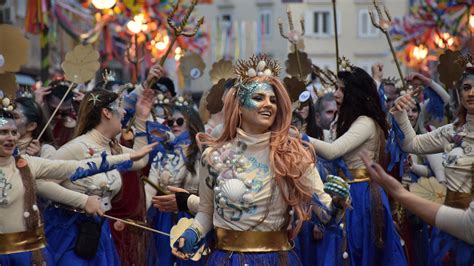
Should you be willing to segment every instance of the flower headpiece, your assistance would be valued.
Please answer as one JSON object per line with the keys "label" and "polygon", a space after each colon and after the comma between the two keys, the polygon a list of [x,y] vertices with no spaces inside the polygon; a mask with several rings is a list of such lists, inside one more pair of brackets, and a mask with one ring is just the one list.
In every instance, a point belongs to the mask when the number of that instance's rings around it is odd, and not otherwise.
{"label": "flower headpiece", "polygon": [[[5,96],[3,92],[3,91],[0,90],[0,108],[4,110],[5,111],[10,112],[14,110],[14,105],[10,98],[6,97]],[[7,119],[2,115],[1,117],[0,115],[0,126],[4,126],[7,122],[8,123]],[[12,118],[10,117],[6,116],[9,118]]]}
{"label": "flower headpiece", "polygon": [[351,72],[355,70],[355,66],[350,63],[349,59],[343,56],[344,57],[339,58],[338,61],[342,71]]}
{"label": "flower headpiece", "polygon": [[281,68],[276,60],[266,55],[262,54],[257,56],[254,55],[247,60],[239,60],[236,65],[234,69],[234,73],[237,78],[237,82],[236,87],[238,88],[237,92],[237,96],[239,97],[241,104],[244,104],[245,100],[256,91],[256,90],[265,85],[258,82],[249,82],[252,78],[257,77],[277,77],[281,70]]}

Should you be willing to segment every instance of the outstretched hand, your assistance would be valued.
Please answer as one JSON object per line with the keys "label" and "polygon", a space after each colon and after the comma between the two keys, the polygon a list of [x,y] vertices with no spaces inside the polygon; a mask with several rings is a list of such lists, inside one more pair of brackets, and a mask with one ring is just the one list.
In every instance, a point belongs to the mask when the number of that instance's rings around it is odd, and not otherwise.
{"label": "outstretched hand", "polygon": [[400,182],[393,177],[386,173],[386,171],[378,164],[369,159],[367,151],[362,151],[359,155],[366,167],[366,168],[371,176],[371,180],[382,186],[387,192],[391,194],[404,189]]}
{"label": "outstretched hand", "polygon": [[130,159],[133,161],[137,161],[141,159],[150,153],[158,143],[159,142],[155,142],[151,144],[149,144],[143,147],[136,151],[131,152],[130,155]]}
{"label": "outstretched hand", "polygon": [[142,120],[147,120],[151,112],[155,98],[155,93],[150,89],[145,89],[142,93],[138,98],[138,100],[136,104],[136,117]]}

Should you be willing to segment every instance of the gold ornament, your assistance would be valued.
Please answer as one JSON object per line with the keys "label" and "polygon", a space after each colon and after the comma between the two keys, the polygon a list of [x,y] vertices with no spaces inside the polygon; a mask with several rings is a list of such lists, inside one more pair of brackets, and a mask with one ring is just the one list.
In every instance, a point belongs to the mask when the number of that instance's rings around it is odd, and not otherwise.
{"label": "gold ornament", "polygon": [[0,73],[11,72],[15,72],[19,71],[21,66],[27,63],[29,58],[30,42],[29,40],[25,38],[21,30],[15,26],[4,24],[0,24],[0,35],[2,39],[0,43],[0,54],[3,59],[3,62],[0,66]]}
{"label": "gold ornament", "polygon": [[100,66],[99,61],[99,53],[90,45],[85,46],[81,45],[78,45],[71,51],[66,54],[66,59],[62,64],[62,68],[65,73],[65,77],[70,81],[76,83],[84,83],[94,78],[96,73]]}
{"label": "gold ornament", "polygon": [[233,67],[232,61],[223,59],[221,59],[213,64],[211,69],[209,73],[211,81],[213,85],[217,84],[221,79],[227,80],[235,77]]}
{"label": "gold ornament", "polygon": [[180,59],[180,63],[179,67],[184,77],[187,79],[191,78],[192,79],[197,79],[201,77],[206,66],[206,65],[201,56],[196,53],[189,53]]}
{"label": "gold ornament", "polygon": [[281,70],[281,68],[276,60],[264,54],[255,56],[255,54],[247,60],[239,60],[234,68],[234,72],[240,82],[245,83],[252,78],[258,76],[271,76],[278,77]]}

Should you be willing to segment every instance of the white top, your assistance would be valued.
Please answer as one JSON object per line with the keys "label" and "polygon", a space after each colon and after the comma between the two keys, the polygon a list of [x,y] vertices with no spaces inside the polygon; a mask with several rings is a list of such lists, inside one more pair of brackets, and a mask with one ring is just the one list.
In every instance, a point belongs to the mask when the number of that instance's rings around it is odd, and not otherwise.
{"label": "white top", "polygon": [[[91,131],[72,140],[64,145],[54,154],[54,158],[58,159],[75,160],[81,160],[83,159],[100,157],[103,151],[110,155],[112,150],[109,145],[112,140],[102,135],[99,131],[92,129]],[[108,197],[111,199],[120,191],[122,184],[121,175],[116,169],[105,173],[101,173],[72,182],[68,179],[61,183],[66,188],[89,195],[97,195],[103,197]],[[133,150],[121,145],[124,154],[129,153],[141,148],[147,144],[147,139],[144,137],[135,137]],[[145,157],[133,163],[131,170],[137,170],[143,168],[148,163],[148,156]],[[145,121],[137,120],[137,132],[145,132]]]}
{"label": "white top", "polygon": [[[230,230],[243,231],[249,230],[256,231],[277,231],[286,229],[287,221],[289,217],[289,209],[275,181],[273,170],[269,162],[271,132],[259,135],[250,135],[239,129],[236,138],[215,151],[208,147],[204,152],[202,158],[204,167],[200,167],[200,184],[199,188],[200,200],[198,211],[193,224],[194,228],[198,229],[203,236],[214,226]],[[319,197],[322,203],[329,207],[331,203],[331,197],[323,191],[323,184],[318,173],[312,164],[302,178],[308,181],[313,190]]]}
{"label": "white top", "polygon": [[472,245],[474,245],[474,200],[466,211],[460,209],[443,206],[439,209],[436,215],[436,226],[440,229],[458,238],[467,242]]}
{"label": "white top", "polygon": [[[188,146],[183,144],[179,147],[175,148],[173,152],[163,154],[159,152],[150,167],[149,178],[150,181],[166,190],[166,186],[172,186],[182,188],[193,194],[197,194],[199,185],[199,177],[197,173],[194,175],[189,172],[185,164],[187,150]],[[151,198],[156,194],[156,190],[148,184],[145,184],[146,202],[147,210],[151,205]],[[195,168],[196,170],[199,164],[199,160],[198,159],[195,164]]]}
{"label": "white top", "polygon": [[[0,158],[0,233],[6,233],[21,232],[26,230],[24,223],[24,196],[25,190],[22,181],[20,173],[15,164],[15,159],[11,156],[7,158]],[[87,162],[93,162],[99,165],[102,158],[96,158],[85,161],[72,161],[50,160],[24,155],[23,157],[27,162],[30,169],[31,173],[34,178],[43,178],[63,180],[68,178],[80,167],[87,168]],[[128,154],[113,156],[108,156],[107,161],[111,164],[115,164],[131,159]]]}
{"label": "white top", "polygon": [[420,154],[426,154],[444,152],[446,153],[444,162],[446,179],[447,183],[447,188],[453,191],[467,193],[471,193],[472,179],[473,174],[472,166],[474,163],[474,115],[466,115],[466,124],[460,128],[457,133],[452,123],[439,128],[431,132],[420,135],[416,135],[408,119],[406,112],[403,112],[395,112],[393,115],[405,135],[405,138],[402,147],[405,152]]}
{"label": "white top", "polygon": [[366,116],[359,116],[352,124],[348,130],[348,131],[331,143],[312,138],[310,138],[310,141],[313,145],[317,154],[328,160],[336,159],[342,157],[349,169],[358,169],[365,168],[365,166],[360,158],[359,153],[363,150],[368,151],[370,160],[376,159],[376,155],[379,151],[379,137],[377,127],[375,121]]}

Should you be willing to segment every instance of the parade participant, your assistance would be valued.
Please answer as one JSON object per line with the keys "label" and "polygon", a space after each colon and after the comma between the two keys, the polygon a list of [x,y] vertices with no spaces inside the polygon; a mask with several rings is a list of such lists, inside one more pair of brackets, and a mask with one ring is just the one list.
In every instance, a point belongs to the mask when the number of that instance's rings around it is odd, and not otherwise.
{"label": "parade participant", "polygon": [[[74,129],[76,125],[76,112],[73,105],[74,100],[73,97],[73,93],[69,93],[60,107],[56,116],[52,121],[51,126],[56,144],[61,146],[73,138]],[[69,81],[63,80],[56,80],[51,82],[47,88],[42,88],[35,92],[35,99],[42,107],[46,116],[52,114],[71,84]]]}
{"label": "parade participant", "polygon": [[310,92],[304,92],[300,95],[305,95],[306,97],[300,97],[300,105],[296,110],[303,120],[304,121],[301,132],[305,133],[309,136],[314,138],[323,139],[323,133],[322,129],[316,122],[316,115],[314,106],[312,98]]}
{"label": "parade participant", "polygon": [[[38,207],[36,203],[36,193],[34,181],[37,178],[44,178],[61,180],[66,180],[81,168],[89,168],[90,162],[98,165],[103,163],[103,158],[97,158],[81,161],[48,160],[27,155],[15,155],[15,149],[18,138],[18,131],[13,114],[0,108],[0,185],[0,240],[0,265],[4,266],[15,265],[42,265],[44,261],[52,264],[52,258],[47,256],[43,257],[40,251],[46,244]],[[154,148],[150,146],[136,152],[113,156],[107,156],[106,160],[111,165],[130,160],[139,160]],[[102,214],[99,197],[86,197],[81,207],[89,214]]]}
{"label": "parade participant", "polygon": [[[110,236],[110,226],[104,219],[93,219],[64,206],[52,206],[45,211],[46,235],[49,242],[49,248],[52,252],[58,265],[91,263],[101,265],[115,265],[119,263],[113,241]],[[121,99],[115,93],[99,89],[87,93],[79,108],[78,124],[75,132],[76,138],[63,146],[54,154],[54,158],[59,158],[71,160],[80,160],[86,158],[101,156],[103,152],[107,154],[125,154],[135,152],[119,144],[115,137],[121,132],[121,121],[125,113],[121,105]],[[105,212],[110,210],[113,199],[120,191],[122,185],[121,174],[116,170],[96,175],[73,182],[67,180],[61,183],[64,187],[89,195],[99,195]],[[145,89],[136,104],[136,120],[135,125],[138,132],[145,132],[145,122],[149,115],[153,100],[153,92]],[[134,150],[146,147],[146,138],[137,136],[134,141]],[[147,164],[148,155],[132,165],[131,171],[143,168]],[[90,243],[83,243],[87,238],[91,238]]]}
{"label": "parade participant", "polygon": [[[198,192],[199,180],[197,173],[200,157],[200,152],[195,139],[197,133],[204,132],[204,127],[198,113],[188,105],[184,106],[174,106],[170,116],[166,120],[167,125],[175,136],[174,141],[164,144],[164,150],[159,152],[153,160],[148,178],[153,183],[159,186],[166,192],[177,192],[171,195],[166,195],[154,196],[158,193],[154,188],[149,185],[145,185],[147,208],[153,203],[160,211],[152,208],[149,213],[149,219],[157,230],[165,232],[169,232],[174,224],[182,217],[191,217],[184,211],[189,211],[188,204],[188,199],[191,194],[197,195]],[[154,265],[183,265],[197,264],[192,262],[179,260],[171,254],[171,249],[169,245],[169,237],[160,235],[154,235],[157,251],[157,256]],[[170,213],[167,208],[170,199],[174,201],[180,212],[176,213]],[[187,192],[180,192],[175,188],[182,188]],[[171,191],[169,191],[168,186],[172,186]],[[190,208],[196,210],[198,206]]]}
{"label": "parade participant", "polygon": [[[327,222],[343,212],[346,202],[347,184],[341,179],[334,178],[326,188],[337,186],[334,199],[323,191],[323,185],[314,166],[314,153],[297,138],[291,137],[289,132],[291,119],[291,101],[282,83],[277,78],[280,69],[275,61],[262,55],[237,64],[235,71],[240,80],[227,93],[224,103],[224,112],[225,120],[222,134],[216,139],[204,134],[198,134],[198,141],[207,147],[203,154],[199,175],[200,179],[200,201],[199,210],[191,227],[187,229],[175,244],[172,252],[181,258],[188,258],[213,226],[216,234],[216,247],[209,256],[208,263],[212,265],[262,265],[296,265],[300,263],[289,242],[289,237],[294,238],[305,220],[309,219],[311,200],[320,205],[312,207],[320,215],[321,219]],[[296,220],[289,234],[287,230],[293,215]]]}
{"label": "parade participant", "polygon": [[[445,205],[464,210],[468,208],[471,201],[472,201],[474,188],[473,184],[472,171],[473,156],[471,151],[474,144],[471,136],[474,131],[474,70],[470,62],[466,62],[464,68],[464,72],[458,84],[458,92],[460,96],[461,104],[458,111],[456,122],[441,127],[433,131],[421,135],[417,135],[411,126],[407,116],[406,111],[414,107],[416,103],[412,98],[411,93],[401,97],[395,103],[396,108],[392,109],[392,113],[405,136],[402,147],[405,152],[420,154],[426,154],[442,152],[446,153],[444,164],[447,184],[447,193],[445,201]],[[465,265],[474,263],[474,246],[452,237],[444,233],[435,230],[432,236],[432,249],[433,259],[432,264],[441,264],[449,250],[451,263],[455,263],[458,265]]]}
{"label": "parade participant", "polygon": [[386,173],[380,165],[371,161],[365,152],[361,152],[361,157],[369,172],[373,180],[379,184],[396,200],[413,213],[419,216],[426,222],[472,245],[474,245],[474,202],[471,201],[469,208],[465,211],[436,203],[422,198],[408,191],[393,177]]}
{"label": "parade participant", "polygon": [[347,211],[344,226],[346,230],[347,244],[347,253],[337,255],[349,261],[351,265],[406,265],[406,260],[403,248],[393,222],[387,197],[380,187],[370,182],[369,175],[358,155],[361,149],[367,149],[371,159],[379,162],[383,160],[385,141],[387,135],[388,127],[374,80],[363,69],[353,66],[346,60],[341,60],[345,70],[338,72],[337,90],[334,94],[338,108],[338,116],[335,142],[329,143],[315,139],[310,139],[318,155],[330,161],[341,157],[347,166],[346,171],[342,171],[346,179],[352,183],[350,190],[353,209]]}
{"label": "parade participant", "polygon": [[[54,141],[50,128],[46,129],[40,140],[37,139],[41,131],[46,124],[46,119],[40,106],[34,99],[27,97],[20,97],[15,99],[15,108],[12,113],[13,113],[18,130],[19,136],[17,147],[21,155],[27,154],[31,156],[37,156],[42,158],[51,159],[56,151],[54,145]],[[87,200],[88,196],[82,193],[67,189],[54,182],[43,179],[36,180],[37,193],[40,197],[77,208],[81,208]]]}
{"label": "parade participant", "polygon": [[337,112],[337,106],[334,97],[333,93],[328,93],[323,96],[318,98],[317,102],[316,103],[315,113],[316,117],[316,122],[321,128],[325,130],[329,130],[331,122],[334,121],[335,116]]}

